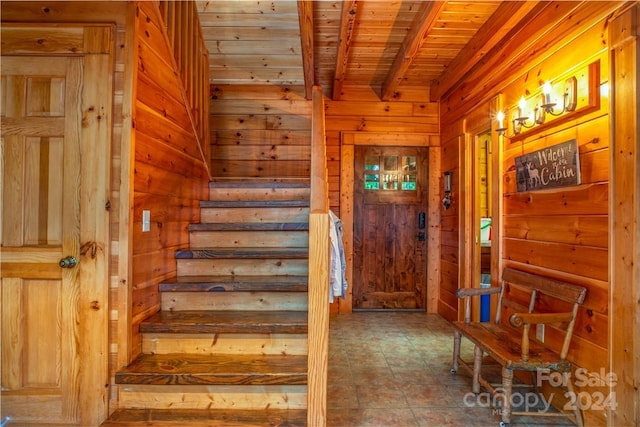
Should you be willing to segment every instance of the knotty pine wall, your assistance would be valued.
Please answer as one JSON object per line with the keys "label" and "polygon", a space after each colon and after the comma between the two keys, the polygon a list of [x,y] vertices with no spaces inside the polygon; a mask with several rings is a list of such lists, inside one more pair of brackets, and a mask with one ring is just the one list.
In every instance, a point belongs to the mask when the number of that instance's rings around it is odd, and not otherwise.
{"label": "knotty pine wall", "polygon": [[[438,104],[428,102],[429,96],[427,89],[417,89],[401,91],[393,101],[380,101],[380,88],[345,86],[342,92],[340,101],[325,100],[325,112],[330,202],[331,208],[336,214],[340,215],[340,156],[341,134],[347,132],[384,134],[389,133],[390,145],[402,145],[402,142],[392,142],[396,135],[409,134],[422,134],[437,138],[439,133]],[[432,144],[438,145],[437,141]]]}
{"label": "knotty pine wall", "polygon": [[[568,34],[556,43],[547,42],[550,49],[533,58],[523,58],[488,81],[481,69],[442,102],[442,170],[454,170],[454,194],[463,192],[455,178],[460,176],[464,156],[465,118],[474,116],[479,109],[493,121],[496,110],[488,108],[493,97],[501,98],[504,107],[513,109],[522,95],[531,96],[538,94],[545,80],[557,81],[575,75],[580,83],[577,113],[557,118],[547,116],[547,122],[517,136],[509,129],[502,148],[502,195],[501,230],[494,229],[493,239],[499,238],[502,265],[569,281],[587,287],[587,297],[579,313],[568,359],[591,372],[609,371],[608,330],[609,314],[609,175],[610,148],[609,83],[609,48],[605,5],[588,11],[576,12],[573,18],[584,25],[580,26],[564,24],[552,34]],[[514,157],[567,141],[577,139],[582,183],[576,186],[538,191],[516,192]],[[458,302],[452,293],[459,279],[464,276],[458,256],[462,252],[460,236],[465,235],[458,225],[465,222],[455,200],[453,208],[442,212],[442,277],[439,306],[441,314],[452,320],[458,317]],[[587,410],[585,414],[587,425],[606,425],[605,411]],[[558,350],[561,345],[557,331],[547,324],[544,342]],[[529,43],[532,32],[524,31],[513,45]],[[485,95],[469,90],[470,84],[483,81]],[[606,397],[609,389],[601,388],[587,391],[602,391]],[[540,301],[540,309],[544,310],[549,301]],[[535,41],[536,46],[544,46],[545,39]]]}
{"label": "knotty pine wall", "polygon": [[[156,2],[139,2],[135,17],[135,50],[136,54],[133,79],[135,90],[133,122],[134,131],[132,141],[132,210],[131,279],[131,318],[132,352],[134,356],[141,351],[141,339],[138,329],[139,323],[150,315],[160,310],[159,282],[176,275],[175,251],[188,247],[188,224],[200,221],[199,202],[208,198],[208,171],[199,149],[186,108],[182,100],[181,86],[173,65],[173,53],[169,48],[163,35],[162,24],[155,12]],[[150,210],[151,226],[149,232],[142,233],[141,220],[143,210]]]}
{"label": "knotty pine wall", "polygon": [[210,132],[211,153],[210,166],[211,174],[214,179],[252,178],[301,178],[308,181],[310,174],[311,102],[305,99],[305,91],[303,86],[293,86],[281,87],[265,85],[212,85],[210,89]]}

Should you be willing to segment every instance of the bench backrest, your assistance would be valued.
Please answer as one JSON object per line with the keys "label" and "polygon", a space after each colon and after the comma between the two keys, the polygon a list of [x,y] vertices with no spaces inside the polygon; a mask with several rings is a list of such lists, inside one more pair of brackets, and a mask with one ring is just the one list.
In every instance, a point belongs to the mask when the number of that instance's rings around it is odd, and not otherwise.
{"label": "bench backrest", "polygon": [[504,268],[502,277],[503,281],[531,288],[558,299],[574,304],[582,304],[586,296],[586,288],[557,280],[509,268]]}
{"label": "bench backrest", "polygon": [[[564,331],[565,335],[563,345],[560,353],[562,360],[566,357],[570,341],[572,336],[575,319],[577,315],[578,306],[583,303],[586,296],[586,288],[576,285],[567,283],[562,281],[509,268],[504,268],[502,276],[502,289],[499,295],[499,302],[496,315],[496,323],[500,323],[501,312],[503,306],[511,306],[516,311],[533,313],[536,297],[538,293],[572,304],[571,317]],[[517,287],[531,289],[531,294],[528,307],[524,307],[519,304],[505,300],[505,283],[510,283]],[[528,335],[528,326],[524,333]]]}

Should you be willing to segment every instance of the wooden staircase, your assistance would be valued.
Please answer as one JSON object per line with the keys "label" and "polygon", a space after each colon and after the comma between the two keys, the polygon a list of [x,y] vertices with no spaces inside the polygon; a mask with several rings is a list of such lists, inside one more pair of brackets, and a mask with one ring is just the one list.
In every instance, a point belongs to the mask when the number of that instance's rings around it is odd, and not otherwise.
{"label": "wooden staircase", "polygon": [[301,426],[307,424],[307,318],[309,186],[307,182],[223,182],[210,184],[210,200],[201,202],[201,223],[190,225],[190,249],[176,252],[177,277],[160,284],[161,310],[139,325],[142,336],[142,354],[128,366],[116,374],[120,407],[102,426],[146,425],[217,426]]}

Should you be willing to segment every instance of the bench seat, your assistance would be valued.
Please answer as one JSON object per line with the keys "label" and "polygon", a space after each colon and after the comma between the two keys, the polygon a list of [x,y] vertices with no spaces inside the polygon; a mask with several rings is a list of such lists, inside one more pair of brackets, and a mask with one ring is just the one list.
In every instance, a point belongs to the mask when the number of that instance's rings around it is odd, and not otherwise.
{"label": "bench seat", "polygon": [[459,330],[462,335],[476,345],[480,345],[485,353],[490,356],[503,367],[514,370],[536,371],[542,369],[547,369],[555,371],[567,372],[571,370],[572,365],[569,361],[560,359],[559,354],[534,341],[530,341],[529,350],[529,357],[527,361],[522,360],[521,334],[490,322],[474,323],[461,322],[454,322],[455,328]]}

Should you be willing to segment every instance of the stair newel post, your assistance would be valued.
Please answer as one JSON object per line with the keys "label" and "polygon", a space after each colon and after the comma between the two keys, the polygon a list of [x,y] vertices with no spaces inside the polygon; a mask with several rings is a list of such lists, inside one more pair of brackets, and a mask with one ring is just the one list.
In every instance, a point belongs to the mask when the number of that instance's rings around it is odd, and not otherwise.
{"label": "stair newel post", "polygon": [[315,86],[312,92],[311,189],[309,228],[309,287],[308,296],[309,300],[308,321],[308,404],[307,421],[309,426],[326,427],[326,417],[329,323],[329,270],[330,266],[329,211],[324,120],[324,102],[321,87]]}

